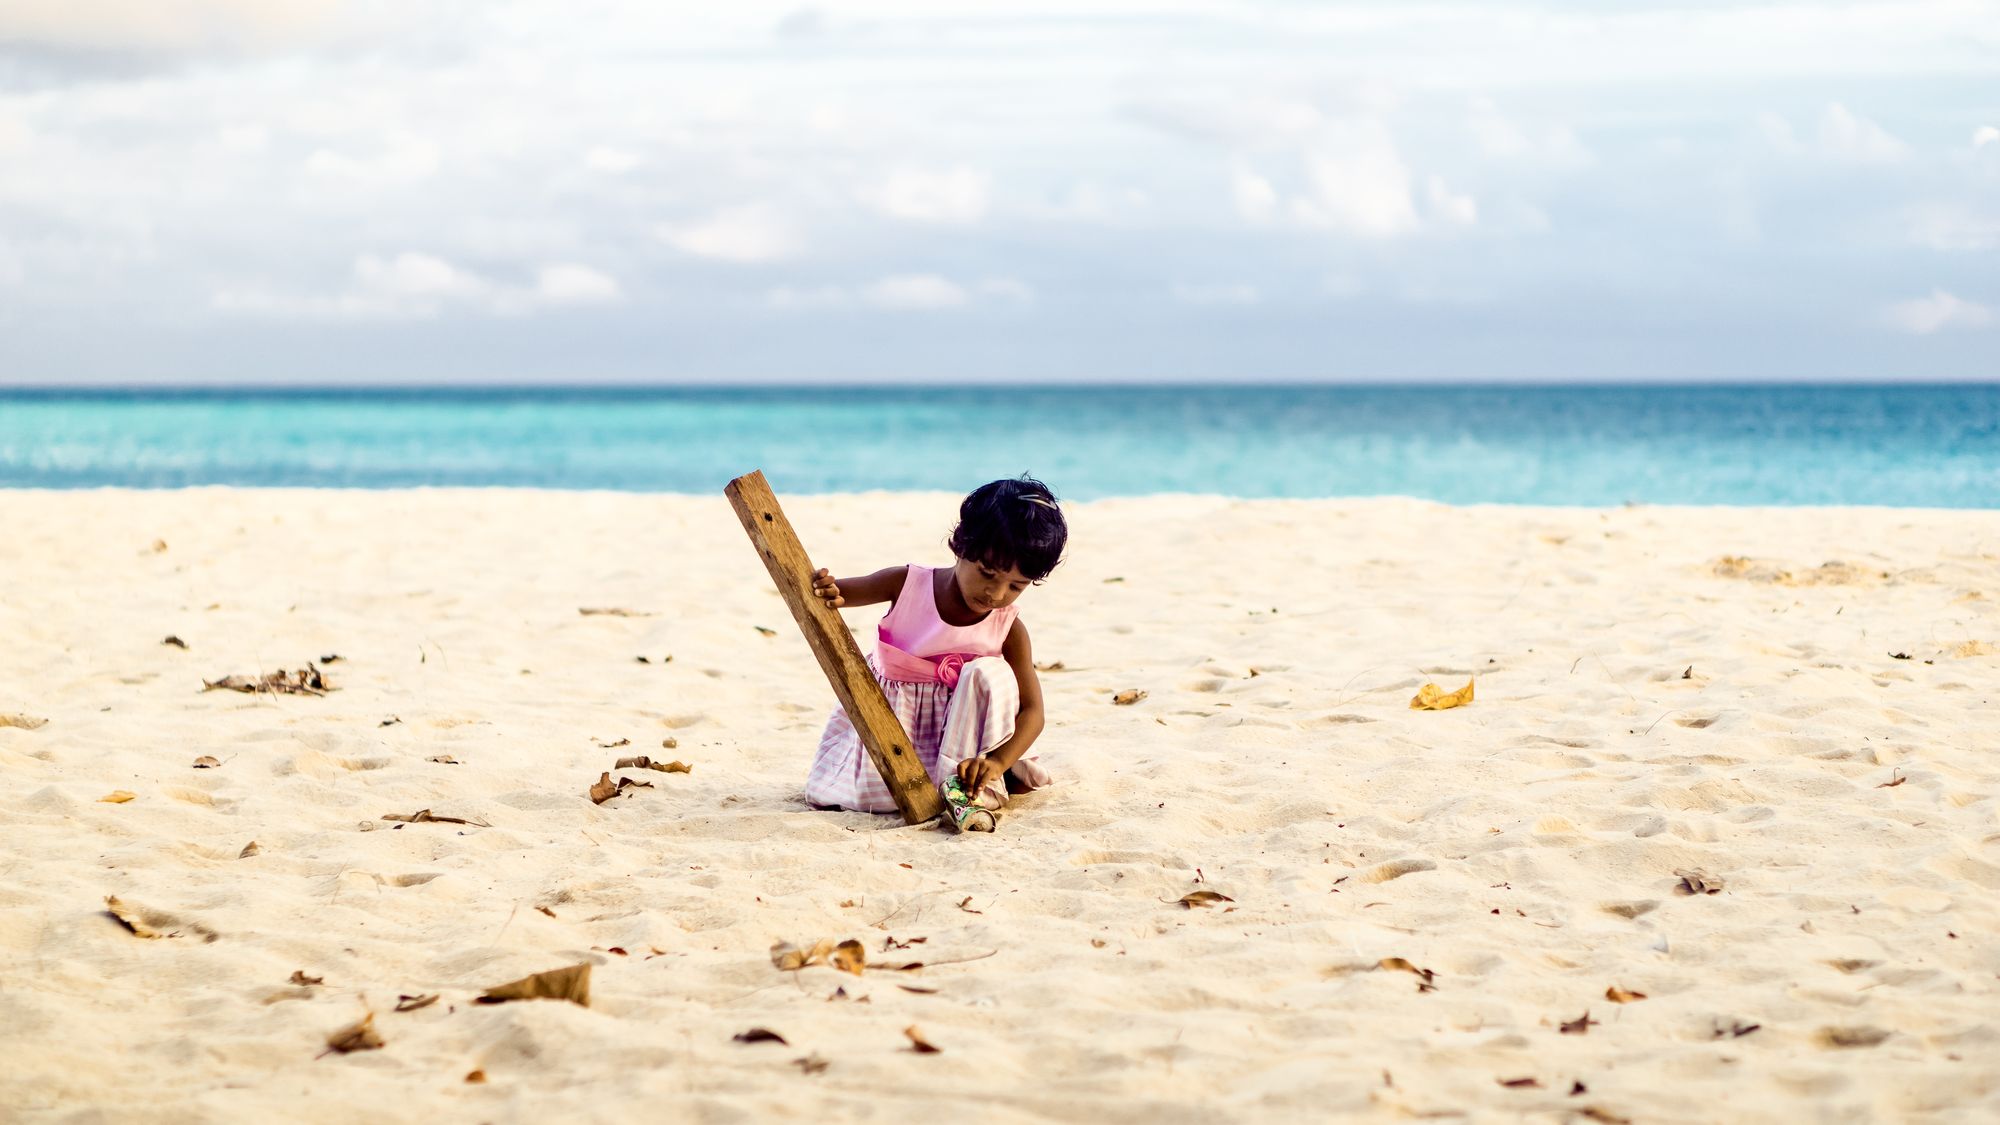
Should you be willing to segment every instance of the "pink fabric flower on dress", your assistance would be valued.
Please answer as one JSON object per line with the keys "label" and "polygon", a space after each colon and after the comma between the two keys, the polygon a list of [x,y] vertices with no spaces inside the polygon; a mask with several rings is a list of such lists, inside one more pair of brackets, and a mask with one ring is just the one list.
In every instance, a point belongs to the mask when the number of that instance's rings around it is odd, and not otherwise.
{"label": "pink fabric flower on dress", "polygon": [[949,688],[954,688],[960,678],[962,667],[968,657],[962,653],[950,653],[938,657],[935,662],[938,680]]}

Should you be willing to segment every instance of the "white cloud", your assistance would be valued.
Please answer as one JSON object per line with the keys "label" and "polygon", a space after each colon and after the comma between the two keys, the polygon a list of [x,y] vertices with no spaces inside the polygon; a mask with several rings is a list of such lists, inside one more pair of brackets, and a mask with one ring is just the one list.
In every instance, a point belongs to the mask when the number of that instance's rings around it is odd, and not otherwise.
{"label": "white cloud", "polygon": [[1450,224],[1461,226],[1472,226],[1478,222],[1478,203],[1471,195],[1452,191],[1440,176],[1432,175],[1427,179],[1426,194],[1429,213]]}
{"label": "white cloud", "polygon": [[918,274],[885,277],[864,287],[861,292],[862,300],[877,307],[896,309],[934,309],[961,306],[967,302],[969,295],[964,287],[938,275]]}
{"label": "white cloud", "polygon": [[1232,194],[1238,213],[1244,218],[1253,222],[1265,222],[1275,217],[1278,209],[1278,196],[1272,182],[1246,167],[1239,165],[1232,170],[1231,181]]}
{"label": "white cloud", "polygon": [[552,304],[580,304],[613,302],[623,299],[622,288],[615,278],[586,266],[565,263],[545,266],[538,271],[536,293],[543,301]]}
{"label": "white cloud", "polygon": [[1975,150],[1984,148],[1987,144],[2000,144],[2000,127],[1988,126],[1977,127],[1972,138],[1972,146]]}
{"label": "white cloud", "polygon": [[1494,159],[1532,163],[1560,169],[1578,169],[1594,163],[1593,155],[1568,126],[1549,126],[1535,130],[1522,126],[1502,113],[1490,98],[1480,97],[1472,100],[1468,124],[1476,146],[1484,156]]}
{"label": "white cloud", "polygon": [[1345,131],[1345,136],[1331,139],[1308,154],[1304,161],[1309,193],[1291,200],[1290,215],[1303,224],[1368,238],[1385,239],[1414,232],[1421,226],[1412,196],[1411,174],[1384,126],[1370,125]]}
{"label": "white cloud", "polygon": [[211,308],[227,314],[281,320],[326,321],[372,321],[432,319],[454,309],[493,315],[519,315],[550,307],[619,301],[624,294],[616,278],[574,262],[540,266],[532,286],[508,286],[432,255],[406,251],[389,258],[363,254],[353,263],[350,287],[335,294],[298,293],[251,288],[219,291],[211,299]]}
{"label": "white cloud", "polygon": [[1261,296],[1257,288],[1247,283],[1231,283],[1175,284],[1171,291],[1174,299],[1182,303],[1200,305],[1246,306],[1260,303]]}
{"label": "white cloud", "polygon": [[1916,208],[1909,213],[1909,230],[1912,241],[1919,245],[1948,252],[1965,252],[2000,248],[2000,214],[1981,214],[1953,206],[1930,205]]}
{"label": "white cloud", "polygon": [[776,309],[834,308],[858,305],[894,311],[921,311],[959,308],[979,302],[1020,304],[1032,301],[1036,294],[1031,286],[1012,278],[988,278],[965,284],[936,274],[895,274],[852,289],[834,285],[807,287],[781,286],[766,293],[767,302]]}
{"label": "white cloud", "polygon": [[1992,310],[1980,304],[1962,299],[1941,289],[1934,289],[1929,296],[1893,303],[1884,310],[1885,319],[1898,330],[1917,335],[1929,335],[1947,328],[1979,328],[1991,323],[1995,317]]}
{"label": "white cloud", "polygon": [[963,164],[947,169],[900,168],[862,194],[865,201],[883,214],[906,221],[932,223],[972,223],[984,217],[988,208],[988,175]]}
{"label": "white cloud", "polygon": [[1891,163],[1901,160],[1908,152],[1908,146],[1873,121],[1860,117],[1838,102],[1827,106],[1822,115],[1819,127],[1819,146],[1822,153],[1833,158],[1859,163]]}
{"label": "white cloud", "polygon": [[494,287],[488,281],[434,256],[406,251],[389,260],[372,255],[364,255],[355,262],[354,275],[365,289],[391,298],[432,299],[471,299],[487,293]]}
{"label": "white cloud", "polygon": [[237,49],[270,46],[308,39],[331,24],[341,6],[338,0],[92,0],[88,4],[69,0],[10,0],[0,8],[0,41],[69,49],[104,50],[180,51],[212,47]]}
{"label": "white cloud", "polygon": [[331,182],[341,190],[376,188],[412,183],[428,179],[439,170],[440,160],[436,146],[425,140],[406,133],[393,134],[381,149],[371,154],[356,156],[326,148],[315,150],[305,162],[305,169],[309,174]]}
{"label": "white cloud", "polygon": [[593,147],[585,154],[585,165],[589,170],[616,175],[634,170],[644,162],[638,154],[619,149],[607,147]]}
{"label": "white cloud", "polygon": [[791,226],[772,209],[763,205],[748,205],[724,209],[697,223],[679,226],[662,224],[654,229],[660,238],[684,252],[707,258],[740,263],[761,263],[781,260],[792,256],[799,251],[799,239]]}

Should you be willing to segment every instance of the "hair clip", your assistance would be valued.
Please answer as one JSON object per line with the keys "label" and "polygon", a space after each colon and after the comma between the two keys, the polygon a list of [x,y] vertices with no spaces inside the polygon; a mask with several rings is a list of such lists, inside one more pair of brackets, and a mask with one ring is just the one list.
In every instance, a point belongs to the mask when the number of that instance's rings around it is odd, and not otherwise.
{"label": "hair clip", "polygon": [[1024,495],[1017,498],[1023,501],[1040,505],[1051,510],[1059,510],[1059,506],[1049,499],[1044,497]]}

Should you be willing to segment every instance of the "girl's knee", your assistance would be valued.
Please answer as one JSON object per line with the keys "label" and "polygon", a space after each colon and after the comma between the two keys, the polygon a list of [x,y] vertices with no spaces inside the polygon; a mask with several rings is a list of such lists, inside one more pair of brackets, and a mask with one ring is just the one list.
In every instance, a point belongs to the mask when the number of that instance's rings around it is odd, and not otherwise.
{"label": "girl's knee", "polygon": [[993,689],[1019,690],[1012,668],[1002,657],[980,657],[964,664],[961,670],[959,684],[960,688],[971,686]]}

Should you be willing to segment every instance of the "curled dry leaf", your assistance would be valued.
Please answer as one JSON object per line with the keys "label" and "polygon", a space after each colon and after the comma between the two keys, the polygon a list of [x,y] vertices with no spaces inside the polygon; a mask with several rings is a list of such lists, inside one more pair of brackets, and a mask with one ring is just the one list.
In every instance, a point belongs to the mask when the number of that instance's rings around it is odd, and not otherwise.
{"label": "curled dry leaf", "polygon": [[271,672],[259,677],[248,677],[231,674],[214,681],[204,681],[203,691],[227,690],[253,694],[259,693],[322,696],[333,689],[317,666],[310,663],[303,670]]}
{"label": "curled dry leaf", "polygon": [[691,765],[677,760],[669,762],[652,762],[646,767],[657,772],[691,774]]}
{"label": "curled dry leaf", "polygon": [[98,803],[109,803],[120,804],[130,802],[136,798],[136,794],[130,791],[122,790],[116,790],[98,799]]}
{"label": "curled dry leaf", "polygon": [[162,640],[162,645],[174,647],[185,650],[189,648],[187,642],[175,635],[169,635]]}
{"label": "curled dry leaf", "polygon": [[1422,981],[1427,983],[1433,981],[1436,973],[1432,970],[1419,967],[1405,958],[1397,957],[1390,957],[1379,960],[1376,967],[1381,970],[1410,972],[1420,977]]}
{"label": "curled dry leaf", "polygon": [[1586,1034],[1590,1026],[1598,1025],[1600,1021],[1593,1020],[1587,1009],[1582,1015],[1572,1020],[1565,1021],[1560,1024],[1559,1030],[1561,1034]]}
{"label": "curled dry leaf", "polygon": [[380,819],[386,821],[408,823],[445,823],[491,827],[484,821],[433,814],[429,809],[423,809],[411,814],[383,814]]}
{"label": "curled dry leaf", "polygon": [[1878,788],[1895,787],[1905,784],[1909,778],[1895,771],[1892,771],[1892,778],[1888,781],[1874,786]]}
{"label": "curled dry leaf", "polygon": [[403,994],[398,996],[398,1001],[394,1010],[398,1012],[408,1012],[418,1010],[435,1004],[440,998],[440,994],[431,994],[415,995]]}
{"label": "curled dry leaf", "polygon": [[1720,878],[1708,874],[1698,869],[1676,869],[1673,873],[1679,880],[1675,889],[1676,893],[1684,895],[1717,894],[1723,889],[1724,883]]}
{"label": "curled dry leaf", "polygon": [[1605,995],[1606,999],[1616,1003],[1628,1003],[1646,999],[1648,994],[1641,992],[1626,990],[1614,985],[1607,988]]}
{"label": "curled dry leaf", "polygon": [[373,1013],[369,1013],[360,1021],[337,1031],[328,1036],[326,1042],[330,1052],[345,1053],[383,1048],[384,1040],[373,1028]]}
{"label": "curled dry leaf", "polygon": [[551,909],[546,906],[541,905],[537,905],[535,909],[539,912],[551,918],[557,918],[557,916]]}
{"label": "curled dry leaf", "polygon": [[253,856],[260,853],[261,849],[258,843],[254,840],[247,843],[239,853],[239,859]]}
{"label": "curled dry leaf", "polygon": [[593,743],[601,748],[615,748],[630,745],[630,739],[622,737],[613,741],[606,741],[592,737]]}
{"label": "curled dry leaf", "polygon": [[298,986],[307,987],[324,984],[324,977],[312,977],[305,974],[303,970],[294,970],[289,979],[289,983]]}
{"label": "curled dry leaf", "polygon": [[839,942],[828,957],[828,963],[832,968],[858,976],[862,975],[866,964],[866,950],[858,940],[849,939]]}
{"label": "curled dry leaf", "polygon": [[1496,1079],[1497,1083],[1506,1088],[1540,1088],[1541,1084],[1537,1078],[1531,1076],[1511,1079]]}
{"label": "curled dry leaf", "polygon": [[0,714],[0,728],[13,728],[29,730],[36,730],[46,725],[49,720],[22,714]]}
{"label": "curled dry leaf", "polygon": [[340,662],[343,658],[340,654],[336,653],[322,655],[317,662],[324,665]]}
{"label": "curled dry leaf", "polygon": [[191,768],[202,769],[219,768],[222,763],[213,756],[203,755],[194,760]]}
{"label": "curled dry leaf", "polygon": [[759,1026],[737,1034],[732,1037],[734,1042],[749,1044],[768,1042],[773,1042],[783,1045],[788,1045],[787,1040],[781,1035],[768,1029]]}
{"label": "curled dry leaf", "polygon": [[1115,705],[1132,705],[1146,698],[1148,694],[1144,689],[1127,689],[1117,693],[1112,700]]}
{"label": "curled dry leaf", "polygon": [[789,942],[778,942],[771,947],[770,954],[774,967],[786,971],[797,971],[812,965],[825,963],[836,947],[836,943],[831,939],[822,939],[809,948],[801,948]]}
{"label": "curled dry leaf", "polygon": [[198,922],[188,921],[171,914],[124,902],[114,895],[105,899],[107,913],[128,931],[141,938],[158,939],[179,937],[184,930],[200,936],[204,942],[211,943],[219,939],[218,933]]}
{"label": "curled dry leaf", "polygon": [[591,963],[585,962],[576,965],[535,974],[489,989],[476,1000],[487,1004],[520,1000],[543,999],[567,1000],[585,1007],[589,1006]]}
{"label": "curled dry leaf", "polygon": [[777,635],[777,631],[773,629],[759,625],[754,627],[757,632],[762,635],[767,637]]}
{"label": "curled dry leaf", "polygon": [[1596,1106],[1587,1106],[1580,1110],[1579,1114],[1586,1119],[1608,1125],[1632,1125],[1632,1119],[1618,1115]]}
{"label": "curled dry leaf", "polygon": [[620,758],[615,763],[614,768],[649,768],[651,764],[651,758],[645,755]]}
{"label": "curled dry leaf", "polygon": [[919,1054],[941,1053],[941,1049],[930,1043],[914,1024],[905,1028],[903,1033],[911,1041],[913,1050]]}
{"label": "curled dry leaf", "polygon": [[619,786],[612,781],[608,772],[601,772],[600,779],[589,787],[588,794],[593,803],[600,805],[616,796],[619,791]]}
{"label": "curled dry leaf", "polygon": [[1410,702],[1410,710],[1445,710],[1467,705],[1474,701],[1474,681],[1469,678],[1466,686],[1454,692],[1446,693],[1434,683],[1424,683]]}
{"label": "curled dry leaf", "polygon": [[1712,1038],[1739,1038],[1755,1032],[1761,1028],[1761,1024],[1732,1020],[1726,1028],[1719,1020],[1712,1025]]}
{"label": "curled dry leaf", "polygon": [[468,1084],[482,1084],[487,1082],[487,1076],[483,1069],[474,1069],[466,1074],[463,1081]]}
{"label": "curled dry leaf", "polygon": [[1211,890],[1199,890],[1189,893],[1178,900],[1178,904],[1189,909],[1212,906],[1218,903],[1235,901],[1230,897]]}

